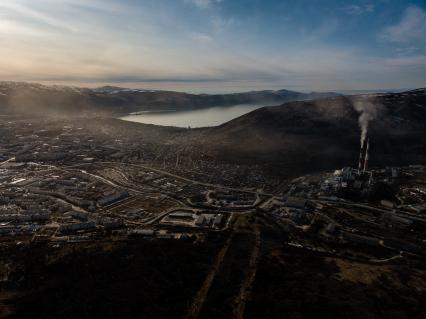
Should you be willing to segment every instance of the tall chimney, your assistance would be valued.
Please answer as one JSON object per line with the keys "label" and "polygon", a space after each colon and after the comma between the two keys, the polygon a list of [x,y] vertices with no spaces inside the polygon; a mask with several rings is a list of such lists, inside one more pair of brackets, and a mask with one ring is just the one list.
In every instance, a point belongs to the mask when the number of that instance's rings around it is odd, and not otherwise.
{"label": "tall chimney", "polygon": [[360,149],[359,161],[358,168],[359,173],[362,170],[363,166],[363,144],[362,142]]}
{"label": "tall chimney", "polygon": [[369,154],[369,145],[370,147],[369,138],[367,141],[366,153],[365,154],[364,168],[364,172],[368,170]]}

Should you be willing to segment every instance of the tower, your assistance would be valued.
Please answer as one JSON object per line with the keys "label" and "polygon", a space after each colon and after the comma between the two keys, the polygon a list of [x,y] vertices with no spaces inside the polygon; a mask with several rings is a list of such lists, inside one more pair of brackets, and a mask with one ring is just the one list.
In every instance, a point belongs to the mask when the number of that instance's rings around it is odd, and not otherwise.
{"label": "tower", "polygon": [[367,139],[367,143],[365,155],[364,166],[363,168],[364,172],[368,170],[369,158],[369,148],[370,146],[369,139]]}
{"label": "tower", "polygon": [[365,157],[366,147],[369,139],[367,137],[361,140],[361,142],[360,152],[359,157],[358,171],[359,173],[364,170],[363,169],[365,165]]}

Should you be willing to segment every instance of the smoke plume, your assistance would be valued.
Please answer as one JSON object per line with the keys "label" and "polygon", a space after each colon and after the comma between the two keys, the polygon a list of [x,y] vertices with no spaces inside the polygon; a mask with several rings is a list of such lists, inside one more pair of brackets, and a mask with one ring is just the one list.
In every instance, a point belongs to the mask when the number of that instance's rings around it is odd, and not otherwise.
{"label": "smoke plume", "polygon": [[364,147],[368,133],[369,126],[370,122],[376,118],[379,112],[379,105],[367,100],[361,100],[357,101],[353,104],[355,109],[359,114],[358,122],[361,130],[361,147]]}

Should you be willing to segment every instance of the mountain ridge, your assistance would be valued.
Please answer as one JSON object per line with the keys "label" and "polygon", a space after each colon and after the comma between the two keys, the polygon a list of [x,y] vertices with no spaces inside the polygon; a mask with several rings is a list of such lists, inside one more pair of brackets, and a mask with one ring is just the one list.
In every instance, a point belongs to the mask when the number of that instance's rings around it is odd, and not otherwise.
{"label": "mountain ridge", "polygon": [[68,115],[89,113],[106,114],[126,114],[141,111],[150,111],[165,107],[180,110],[189,110],[220,106],[230,106],[240,104],[271,104],[275,105],[290,101],[301,100],[306,100],[339,95],[333,92],[318,92],[304,93],[282,89],[283,90],[269,90],[224,94],[195,94],[171,91],[133,89],[110,86],[106,86],[93,89],[68,86],[48,86],[36,83],[18,82],[0,82],[0,111],[8,113],[16,113],[25,112],[47,114],[59,114],[64,113]]}

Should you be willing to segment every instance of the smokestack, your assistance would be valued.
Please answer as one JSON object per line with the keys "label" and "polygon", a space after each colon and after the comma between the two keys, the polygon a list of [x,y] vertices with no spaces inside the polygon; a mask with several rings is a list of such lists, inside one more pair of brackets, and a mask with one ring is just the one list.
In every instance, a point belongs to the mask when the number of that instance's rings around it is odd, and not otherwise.
{"label": "smokestack", "polygon": [[363,169],[365,164],[364,160],[365,156],[366,148],[368,138],[366,135],[365,137],[361,139],[360,153],[359,157],[358,172],[361,172]]}
{"label": "smokestack", "polygon": [[369,145],[370,147],[369,138],[367,141],[366,153],[365,154],[364,168],[364,172],[368,170],[369,154]]}
{"label": "smokestack", "polygon": [[370,171],[369,181],[369,185],[370,187],[373,183],[373,173],[374,172]]}
{"label": "smokestack", "polygon": [[358,171],[360,172],[363,168],[363,143],[361,143],[360,152],[359,158]]}

